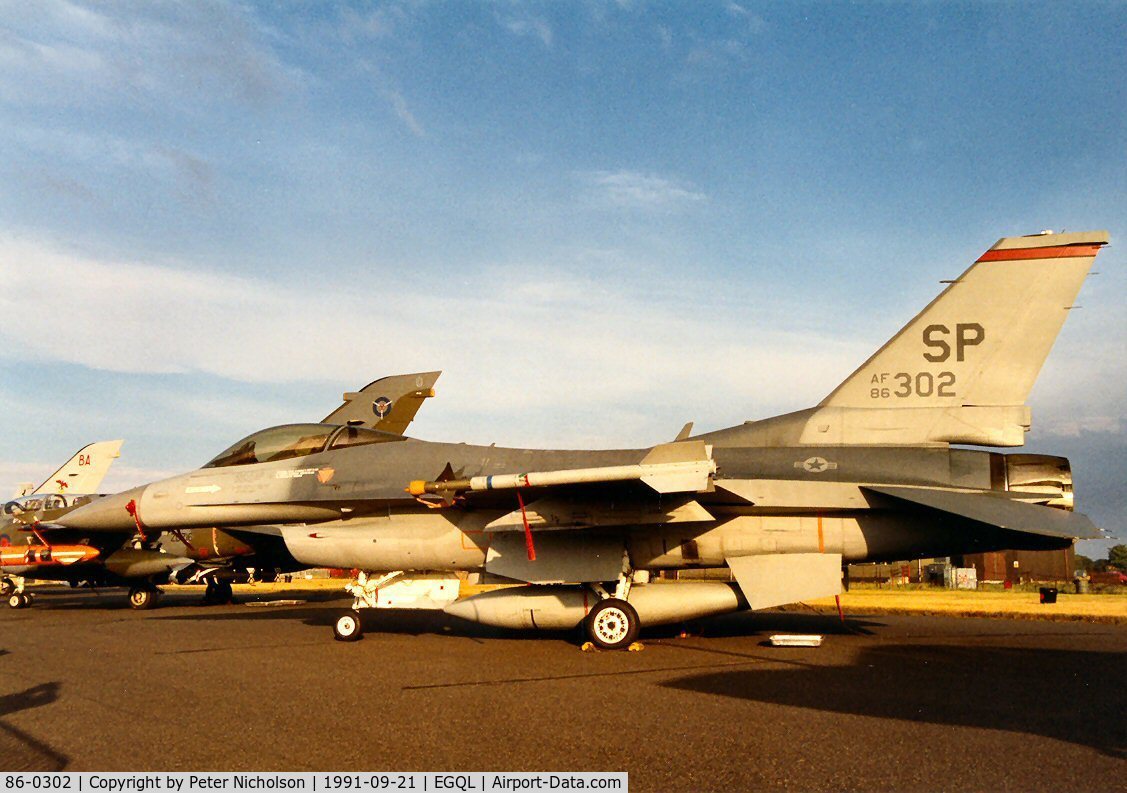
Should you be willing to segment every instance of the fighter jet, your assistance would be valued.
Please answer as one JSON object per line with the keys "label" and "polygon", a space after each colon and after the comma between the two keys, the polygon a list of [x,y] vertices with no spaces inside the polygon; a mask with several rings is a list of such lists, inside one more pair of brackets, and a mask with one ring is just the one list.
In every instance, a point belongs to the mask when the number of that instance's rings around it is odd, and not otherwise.
{"label": "fighter jet", "polygon": [[[230,602],[232,581],[246,580],[251,572],[258,581],[271,581],[278,573],[306,569],[287,550],[277,526],[255,526],[251,532],[219,525],[151,532],[136,518],[131,525],[125,522],[112,531],[87,531],[63,527],[58,520],[71,509],[103,496],[62,494],[68,491],[82,493],[95,491],[123,442],[115,441],[86,446],[30,495],[17,498],[4,506],[4,523],[0,523],[0,547],[14,537],[23,538],[17,547],[0,548],[0,559],[5,575],[2,586],[12,608],[26,608],[32,601],[24,591],[24,578],[63,581],[76,585],[129,587],[129,605],[136,609],[153,608],[159,601],[161,582],[205,584],[205,603]],[[324,418],[354,428],[370,428],[386,433],[403,433],[427,398],[434,396],[433,388],[441,371],[390,376],[371,382],[358,392],[345,393],[343,404]]]}
{"label": "fighter jet", "polygon": [[[377,605],[372,590],[395,574],[472,572],[519,585],[480,594],[446,605],[452,615],[492,625],[555,629],[583,626],[592,642],[605,649],[629,647],[642,627],[748,608],[759,609],[840,593],[843,564],[1009,549],[1058,549],[1100,534],[1087,517],[1074,511],[1070,463],[1061,457],[993,452],[959,446],[1021,447],[1032,422],[1026,398],[1107,233],[1043,233],[999,240],[820,403],[804,410],[644,448],[600,451],[542,450],[427,442],[343,423],[297,424],[270,428],[242,439],[200,469],[89,504],[62,517],[59,523],[86,531],[117,531],[137,520],[152,530],[276,524],[293,558],[306,565],[357,568],[364,573],[351,587],[357,602],[335,621],[335,638],[352,641],[362,634],[360,607]],[[647,583],[653,572],[727,565],[737,582]]]}
{"label": "fighter jet", "polygon": [[12,500],[3,505],[0,518],[0,595],[9,599],[9,605],[18,609],[30,605],[31,599],[24,591],[24,579],[65,577],[73,571],[82,569],[85,563],[100,556],[113,545],[112,536],[98,535],[99,545],[91,545],[90,541],[49,545],[38,531],[38,525],[99,497],[96,493],[114,460],[120,456],[121,440],[92,443],[82,448],[39,486],[29,483],[19,486]]}
{"label": "fighter jet", "polygon": [[[273,581],[278,574],[302,570],[310,567],[295,560],[286,548],[279,528],[275,526],[256,526],[245,528],[212,526],[208,528],[189,528],[160,534],[160,549],[172,556],[191,559],[192,563],[176,570],[172,577],[173,582],[184,584],[204,582],[205,587],[204,603],[226,603],[232,599],[232,581],[246,580]],[[367,428],[401,436],[414,419],[425,400],[435,395],[434,386],[442,372],[433,371],[389,376],[373,381],[357,392],[345,392],[342,404],[323,419],[322,423],[342,424],[354,428]]]}

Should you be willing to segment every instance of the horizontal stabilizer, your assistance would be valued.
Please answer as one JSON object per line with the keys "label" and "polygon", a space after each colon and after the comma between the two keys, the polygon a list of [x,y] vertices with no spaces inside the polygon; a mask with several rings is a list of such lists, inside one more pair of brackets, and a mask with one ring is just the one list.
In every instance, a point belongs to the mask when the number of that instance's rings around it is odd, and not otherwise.
{"label": "horizontal stabilizer", "polygon": [[838,554],[796,553],[733,557],[726,560],[752,610],[762,609],[841,594],[842,555]]}
{"label": "horizontal stabilizer", "polygon": [[1103,536],[1086,515],[1046,506],[1026,503],[1009,497],[979,492],[954,491],[904,486],[877,486],[865,485],[864,489],[910,503],[1003,529],[1052,537],[1082,539],[1098,539]]}

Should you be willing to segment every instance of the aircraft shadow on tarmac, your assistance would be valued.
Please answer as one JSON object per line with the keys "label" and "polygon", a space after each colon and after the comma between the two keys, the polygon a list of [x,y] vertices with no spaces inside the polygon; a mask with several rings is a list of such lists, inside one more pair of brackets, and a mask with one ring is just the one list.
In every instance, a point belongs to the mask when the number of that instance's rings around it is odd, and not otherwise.
{"label": "aircraft shadow on tarmac", "polygon": [[1088,746],[1115,758],[1127,757],[1127,699],[1122,688],[1123,656],[1110,652],[907,644],[863,648],[853,666],[821,666],[810,664],[782,669],[747,669],[686,676],[661,685],[682,690],[830,712],[945,725],[975,727],[1038,735]]}
{"label": "aircraft shadow on tarmac", "polygon": [[[872,634],[868,627],[881,624],[851,618],[843,623],[834,615],[786,612],[747,612],[697,621],[644,628],[641,640],[672,638],[684,632],[695,636],[722,637],[756,636],[779,631],[830,634]],[[540,631],[497,628],[454,618],[438,610],[416,609],[365,609],[362,613],[365,632],[410,635],[445,634],[475,638],[504,638],[514,640],[551,640],[584,641],[579,628],[571,631]],[[307,625],[328,629],[349,601],[340,598],[340,592],[321,601],[338,600],[337,608],[320,604],[313,607],[289,606],[278,608],[262,607],[252,610],[215,607],[152,617],[159,620],[218,621],[297,620]]]}
{"label": "aircraft shadow on tarmac", "polygon": [[[522,631],[495,628],[457,619],[437,610],[415,609],[395,609],[383,610],[368,609],[361,611],[365,631],[377,636],[381,633],[411,635],[438,634],[462,635],[471,638],[497,637],[539,639],[573,636],[572,632]],[[215,608],[195,610],[185,613],[154,616],[155,619],[175,621],[244,621],[277,620],[300,621],[306,625],[328,630],[342,611],[347,607],[347,601],[341,600],[336,608],[319,605],[312,607],[289,606],[277,608],[263,607],[252,610]]]}
{"label": "aircraft shadow on tarmac", "polygon": [[[91,588],[35,587],[36,599],[33,609],[100,610],[114,609],[129,610],[128,595],[124,588]],[[235,604],[245,604],[249,602],[282,599],[297,599],[311,603],[323,603],[342,599],[343,592],[336,590],[288,591],[236,593]],[[198,608],[212,610],[223,607],[213,605],[203,606],[205,587],[167,588],[155,613],[167,608]]]}
{"label": "aircraft shadow on tarmac", "polygon": [[[69,758],[22,731],[0,720],[0,769],[7,771],[60,771],[68,765]],[[0,717],[53,703],[58,699],[60,686],[58,681],[37,685],[19,692],[0,696]]]}

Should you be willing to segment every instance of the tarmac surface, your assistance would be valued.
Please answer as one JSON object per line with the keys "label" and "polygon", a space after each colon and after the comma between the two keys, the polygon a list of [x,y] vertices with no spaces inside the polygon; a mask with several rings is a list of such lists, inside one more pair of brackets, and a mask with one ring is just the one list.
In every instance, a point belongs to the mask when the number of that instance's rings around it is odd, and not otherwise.
{"label": "tarmac surface", "polygon": [[[701,634],[681,639],[673,629],[643,631],[643,652],[581,652],[572,635],[519,633],[484,628],[431,612],[372,613],[362,642],[333,642],[330,624],[346,601],[333,591],[265,595],[309,600],[295,606],[197,606],[199,592],[169,594],[157,611],[131,612],[121,591],[90,592],[39,588],[34,608],[0,611],[0,770],[148,770],[629,771],[631,790],[735,790],[775,788],[806,790],[1127,790],[1127,626],[969,618],[848,615],[844,626],[834,616],[773,612],[735,615],[701,622]],[[818,649],[771,648],[764,641],[774,632],[823,633],[826,642]]]}

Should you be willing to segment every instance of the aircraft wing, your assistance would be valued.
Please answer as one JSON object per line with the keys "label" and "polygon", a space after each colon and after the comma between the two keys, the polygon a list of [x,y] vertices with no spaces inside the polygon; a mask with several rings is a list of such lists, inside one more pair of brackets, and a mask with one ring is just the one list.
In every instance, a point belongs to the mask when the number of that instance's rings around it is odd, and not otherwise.
{"label": "aircraft wing", "polygon": [[618,488],[610,499],[593,493],[570,493],[561,488],[539,497],[530,492],[524,509],[517,508],[485,525],[486,532],[523,531],[525,520],[533,531],[592,529],[628,525],[633,526],[712,521],[716,518],[691,494],[658,498],[637,490],[631,492]]}
{"label": "aircraft wing", "polygon": [[[490,574],[532,583],[603,581],[616,578],[622,569],[625,549],[623,538],[599,531],[561,532],[547,529],[599,529],[614,525],[706,521],[714,518],[693,496],[712,489],[716,466],[711,455],[711,447],[702,441],[680,441],[654,447],[636,464],[509,474],[498,474],[462,479],[441,477],[437,481],[413,481],[407,490],[418,498],[431,494],[459,497],[471,503],[476,499],[496,498],[501,490],[515,491],[521,507],[491,521],[484,529],[491,534],[485,567]],[[606,499],[608,489],[616,496]]]}
{"label": "aircraft wing", "polygon": [[344,403],[325,418],[322,423],[331,424],[349,424],[366,427],[399,435],[403,434],[426,399],[435,396],[433,387],[442,371],[434,371],[385,377],[372,382],[357,392],[350,392],[343,395]]}
{"label": "aircraft wing", "polygon": [[863,489],[929,509],[958,516],[981,523],[1012,531],[1023,532],[1052,537],[1079,539],[1100,539],[1103,535],[1086,515],[1036,504],[1027,503],[1004,496],[985,493],[887,485],[864,485]]}

